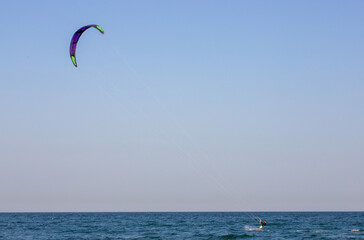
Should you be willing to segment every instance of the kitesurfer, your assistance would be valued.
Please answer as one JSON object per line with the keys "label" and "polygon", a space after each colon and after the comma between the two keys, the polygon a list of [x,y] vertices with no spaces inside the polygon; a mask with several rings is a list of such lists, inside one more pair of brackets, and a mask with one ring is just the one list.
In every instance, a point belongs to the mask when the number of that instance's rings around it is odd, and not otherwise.
{"label": "kitesurfer", "polygon": [[264,225],[265,227],[266,223],[266,220],[264,221],[260,220],[261,227],[260,225],[259,229],[262,229]]}

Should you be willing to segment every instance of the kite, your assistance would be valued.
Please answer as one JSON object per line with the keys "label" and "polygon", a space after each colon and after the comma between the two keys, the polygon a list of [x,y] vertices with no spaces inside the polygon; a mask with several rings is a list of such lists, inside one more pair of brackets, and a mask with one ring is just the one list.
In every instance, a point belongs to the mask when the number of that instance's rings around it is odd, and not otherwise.
{"label": "kite", "polygon": [[78,41],[80,37],[83,33],[85,31],[89,28],[92,27],[98,29],[103,35],[104,33],[104,31],[100,26],[92,24],[93,25],[89,25],[82,27],[75,32],[71,40],[70,47],[70,56],[73,63],[75,67],[77,67],[76,56],[75,57],[76,48]]}

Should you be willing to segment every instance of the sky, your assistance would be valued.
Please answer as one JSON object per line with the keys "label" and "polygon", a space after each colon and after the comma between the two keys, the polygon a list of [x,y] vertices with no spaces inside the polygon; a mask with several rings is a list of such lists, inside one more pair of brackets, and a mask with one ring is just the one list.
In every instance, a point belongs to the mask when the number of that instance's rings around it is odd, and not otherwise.
{"label": "sky", "polygon": [[[364,13],[364,1],[146,1],[0,1],[1,34],[0,90],[0,212],[71,211],[364,211]],[[78,68],[74,67],[69,56],[69,46],[72,35],[78,28],[89,24],[98,24],[105,30],[104,36],[95,29],[88,29],[81,37],[77,47]]]}

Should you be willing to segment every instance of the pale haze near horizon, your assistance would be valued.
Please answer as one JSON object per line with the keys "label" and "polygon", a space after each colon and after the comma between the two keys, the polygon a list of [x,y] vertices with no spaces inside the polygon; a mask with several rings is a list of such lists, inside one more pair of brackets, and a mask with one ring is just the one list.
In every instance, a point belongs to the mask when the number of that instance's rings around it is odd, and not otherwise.
{"label": "pale haze near horizon", "polygon": [[[3,25],[0,41],[2,48],[0,79],[0,212],[25,211],[267,211],[364,210],[364,80],[364,1],[99,1],[1,1],[0,18]],[[89,24],[98,24],[106,30],[104,35],[91,28],[81,37],[76,54],[79,67],[75,69],[69,57],[69,44],[73,33],[80,27]]]}

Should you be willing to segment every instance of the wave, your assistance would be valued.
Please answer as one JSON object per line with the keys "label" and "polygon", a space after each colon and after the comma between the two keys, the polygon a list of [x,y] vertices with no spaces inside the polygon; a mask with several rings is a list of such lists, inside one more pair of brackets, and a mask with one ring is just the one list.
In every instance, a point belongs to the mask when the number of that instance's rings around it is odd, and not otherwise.
{"label": "wave", "polygon": [[249,238],[253,236],[246,234],[235,235],[237,234],[228,234],[220,236],[221,239],[234,239]]}

